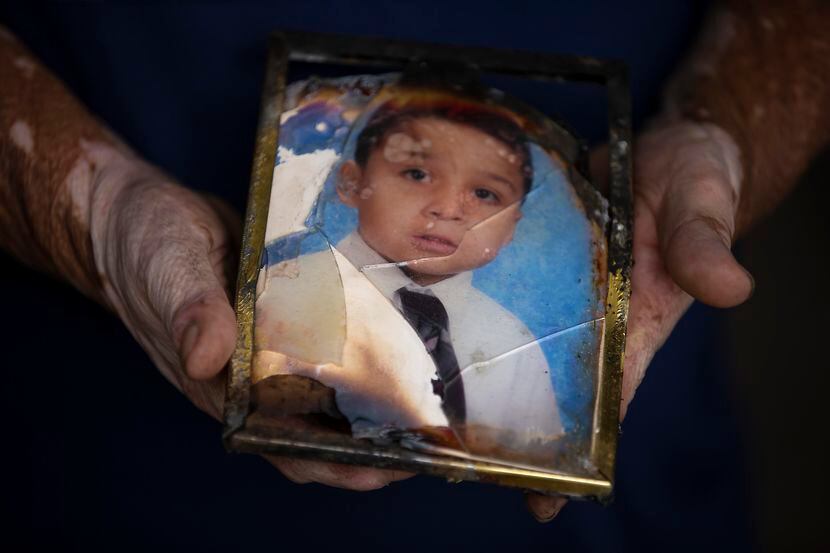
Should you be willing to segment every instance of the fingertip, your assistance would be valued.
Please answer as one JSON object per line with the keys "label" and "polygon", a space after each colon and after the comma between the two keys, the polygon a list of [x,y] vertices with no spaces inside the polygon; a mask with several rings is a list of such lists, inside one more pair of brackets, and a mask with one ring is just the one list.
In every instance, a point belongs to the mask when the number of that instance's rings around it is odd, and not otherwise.
{"label": "fingertip", "polygon": [[370,491],[382,488],[393,482],[411,477],[412,473],[402,471],[388,470],[311,460],[273,456],[265,456],[283,475],[294,483],[301,484],[314,482],[334,487],[356,491]]}
{"label": "fingertip", "polygon": [[296,471],[296,462],[294,459],[270,455],[264,455],[265,459],[281,472],[280,473],[290,481],[296,484],[305,484],[311,481],[308,477],[303,476],[301,471]]}
{"label": "fingertip", "polygon": [[411,477],[410,473],[350,465],[328,464],[327,468],[330,474],[329,478],[320,482],[333,486],[359,491],[371,491],[383,488],[396,481]]}
{"label": "fingertip", "polygon": [[525,496],[525,501],[529,510],[536,520],[541,523],[545,523],[549,522],[555,518],[567,503],[566,497],[556,496],[557,497],[543,495],[535,492],[527,492]]}
{"label": "fingertip", "polygon": [[752,295],[754,288],[754,280],[749,272],[737,262],[730,249],[728,239],[715,222],[698,219],[679,227],[668,242],[664,253],[668,272],[679,286],[696,299],[710,306],[722,308],[734,307],[746,301]]}

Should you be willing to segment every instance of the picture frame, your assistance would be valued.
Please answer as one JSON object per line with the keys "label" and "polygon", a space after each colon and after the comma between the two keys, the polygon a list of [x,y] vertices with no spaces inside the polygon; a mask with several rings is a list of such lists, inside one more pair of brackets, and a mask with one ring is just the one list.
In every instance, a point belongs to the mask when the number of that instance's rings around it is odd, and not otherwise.
{"label": "picture frame", "polygon": [[[614,464],[619,426],[620,393],[630,286],[632,229],[630,100],[625,66],[619,62],[582,57],[481,48],[453,47],[374,38],[277,31],[271,36],[243,238],[236,297],[238,339],[228,373],[223,439],[230,451],[276,454],[424,473],[454,480],[480,481],[550,493],[607,500],[613,489]],[[303,421],[259,416],[252,403],[257,287],[262,265],[272,185],[286,96],[289,66],[296,63],[336,65],[412,71],[442,71],[456,76],[470,70],[476,73],[501,74],[547,82],[582,82],[604,87],[607,92],[609,166],[608,207],[603,221],[606,249],[603,313],[592,401],[592,416],[581,463],[545,467],[473,456],[443,455],[441,450],[408,448],[395,444],[354,438],[341,430],[310,425]],[[567,134],[553,132],[541,134],[551,137],[550,149],[566,152],[575,179],[588,174],[585,143],[556,139]]]}

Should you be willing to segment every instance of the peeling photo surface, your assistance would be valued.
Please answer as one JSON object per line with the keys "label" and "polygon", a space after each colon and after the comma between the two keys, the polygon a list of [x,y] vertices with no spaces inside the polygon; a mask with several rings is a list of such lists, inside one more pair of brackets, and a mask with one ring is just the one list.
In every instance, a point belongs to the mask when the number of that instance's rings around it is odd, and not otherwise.
{"label": "peeling photo surface", "polygon": [[[413,81],[393,74],[304,81],[290,85],[282,118],[255,308],[252,384],[254,409],[263,413],[318,416],[357,439],[438,454],[553,470],[590,470],[587,464],[602,344],[606,282],[606,202],[574,167],[574,159],[551,146],[575,138],[530,108],[516,111],[501,92],[481,88],[473,92]],[[559,133],[556,141],[544,138],[553,128]]]}

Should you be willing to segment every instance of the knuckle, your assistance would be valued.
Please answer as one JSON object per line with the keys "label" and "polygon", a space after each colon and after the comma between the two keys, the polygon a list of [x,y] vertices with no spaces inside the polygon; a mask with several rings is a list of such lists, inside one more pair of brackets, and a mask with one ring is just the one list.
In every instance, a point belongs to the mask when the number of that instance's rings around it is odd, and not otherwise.
{"label": "knuckle", "polygon": [[700,215],[697,220],[701,223],[720,236],[723,241],[727,244],[730,244],[733,236],[734,226],[729,224],[722,218],[709,215]]}

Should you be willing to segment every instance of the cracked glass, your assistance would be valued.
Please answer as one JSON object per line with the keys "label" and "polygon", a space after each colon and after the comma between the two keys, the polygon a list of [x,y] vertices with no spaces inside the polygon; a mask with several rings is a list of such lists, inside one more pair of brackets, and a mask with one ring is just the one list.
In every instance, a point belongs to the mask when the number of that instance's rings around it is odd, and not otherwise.
{"label": "cracked glass", "polygon": [[486,87],[467,88],[390,74],[301,81],[287,87],[255,304],[254,349],[251,375],[253,412],[264,417],[304,417],[327,429],[384,446],[404,448],[423,453],[545,470],[590,473],[589,456],[605,317],[607,203],[575,167],[576,138],[544,116]]}

